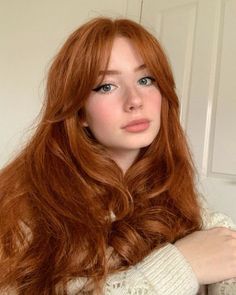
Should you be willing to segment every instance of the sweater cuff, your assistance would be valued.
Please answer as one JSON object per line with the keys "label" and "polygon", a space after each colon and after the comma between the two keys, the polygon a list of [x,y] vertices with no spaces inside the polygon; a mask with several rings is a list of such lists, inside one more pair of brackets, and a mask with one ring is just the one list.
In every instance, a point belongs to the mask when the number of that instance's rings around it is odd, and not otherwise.
{"label": "sweater cuff", "polygon": [[180,251],[172,244],[168,244],[160,249],[155,250],[149,255],[140,263],[136,265],[136,269],[140,271],[145,278],[152,284],[158,294],[165,295],[174,295],[172,294],[185,295],[196,294],[199,288],[199,284],[191,266]]}

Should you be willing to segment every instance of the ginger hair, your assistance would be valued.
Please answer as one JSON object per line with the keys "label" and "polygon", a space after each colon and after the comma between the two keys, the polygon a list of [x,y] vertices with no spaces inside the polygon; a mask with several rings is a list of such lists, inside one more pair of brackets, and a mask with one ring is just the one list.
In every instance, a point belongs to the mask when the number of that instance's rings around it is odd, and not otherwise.
{"label": "ginger hair", "polygon": [[[67,283],[78,277],[83,279],[80,292],[92,287],[94,291],[100,289],[108,274],[124,270],[136,264],[153,251],[168,243],[172,243],[192,232],[201,229],[202,223],[194,180],[195,174],[192,158],[179,119],[179,104],[172,72],[166,56],[156,38],[140,25],[128,19],[95,18],[87,22],[70,35],[53,60],[48,75],[42,116],[34,133],[22,149],[0,172],[0,289],[14,288],[21,295],[42,295],[67,294]],[[107,67],[113,42],[116,36],[122,36],[131,40],[148,68],[156,80],[162,96],[161,123],[158,135],[150,145],[142,149],[137,158],[125,174],[108,156],[105,149],[81,123],[84,118],[84,106],[87,98],[97,79],[99,70]],[[117,216],[115,221],[110,218],[111,211]],[[109,249],[112,255],[106,255]],[[109,263],[112,258],[116,263]]]}

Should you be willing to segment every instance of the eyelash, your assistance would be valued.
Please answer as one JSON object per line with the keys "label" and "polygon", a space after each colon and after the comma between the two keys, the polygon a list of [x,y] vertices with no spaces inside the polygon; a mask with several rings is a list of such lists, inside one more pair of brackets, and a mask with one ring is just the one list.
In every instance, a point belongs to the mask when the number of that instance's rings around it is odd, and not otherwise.
{"label": "eyelash", "polygon": [[[103,87],[111,85],[114,86],[112,83],[106,83],[101,85],[100,85],[93,89],[92,90],[96,92],[100,92],[101,91]],[[137,81],[139,81],[143,79],[150,79],[152,83],[148,85],[143,85],[146,86],[150,86],[154,83],[152,82],[155,82],[155,78],[154,78],[150,76],[146,76],[141,78]],[[101,92],[104,94],[109,93],[113,90],[109,90],[110,91]]]}

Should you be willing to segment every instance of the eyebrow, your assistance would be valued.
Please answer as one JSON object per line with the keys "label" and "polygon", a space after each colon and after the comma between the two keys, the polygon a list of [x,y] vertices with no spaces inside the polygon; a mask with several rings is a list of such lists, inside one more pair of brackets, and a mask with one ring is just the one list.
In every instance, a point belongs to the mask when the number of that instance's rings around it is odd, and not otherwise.
{"label": "eyebrow", "polygon": [[[101,70],[103,71],[99,71],[99,76],[102,75],[117,75],[121,74],[121,71],[113,70]],[[134,69],[134,72],[136,72],[144,69],[148,67],[144,64],[143,64]]]}

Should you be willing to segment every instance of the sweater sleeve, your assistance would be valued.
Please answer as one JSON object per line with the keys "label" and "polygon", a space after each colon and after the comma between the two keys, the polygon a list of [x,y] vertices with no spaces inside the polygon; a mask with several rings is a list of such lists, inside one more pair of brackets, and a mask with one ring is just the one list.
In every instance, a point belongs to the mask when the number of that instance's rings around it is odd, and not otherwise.
{"label": "sweater sleeve", "polygon": [[188,294],[188,295],[197,293],[199,286],[197,279],[190,265],[185,258],[177,248],[172,244],[168,244],[160,249],[154,252],[144,260],[142,264],[141,263],[136,266],[136,269],[143,274],[144,277],[148,278],[149,282],[153,285],[156,291],[156,294],[171,295],[175,294],[182,295]]}
{"label": "sweater sleeve", "polygon": [[[204,197],[200,195],[199,198],[199,202],[200,200],[202,210],[203,226],[205,229],[209,229],[215,227],[225,227],[230,228],[236,230],[236,225],[230,217],[225,214],[219,212],[215,212],[210,209],[209,208],[207,202]],[[217,283],[211,284],[207,286],[207,294],[210,295],[232,295],[236,294],[236,278],[232,278],[232,279],[227,280]]]}
{"label": "sweater sleeve", "polygon": [[[141,262],[135,266],[124,272],[110,276],[106,284],[106,290],[105,294],[142,294],[179,295],[196,295],[199,289],[199,285],[196,277],[189,263],[177,248],[171,244],[167,244],[167,245],[158,250],[154,251],[150,254]],[[224,214],[218,212],[214,212],[209,209],[206,201],[203,196],[199,196],[200,205],[202,209],[201,213],[203,222],[203,229],[209,229],[215,227],[226,227],[236,229],[236,227],[231,218]],[[236,294],[236,279],[232,279],[206,286],[209,295],[231,295]]]}
{"label": "sweater sleeve", "polygon": [[[152,252],[139,263],[125,271],[118,272],[114,274],[109,275],[105,283],[103,295],[126,295],[130,294],[137,295],[137,294],[142,295],[146,294],[151,295],[196,295],[199,290],[199,284],[190,264],[188,262],[178,249],[172,244],[167,244],[161,248]],[[202,212],[203,225],[204,229],[220,226],[235,228],[233,221],[227,216],[223,214],[210,211],[207,206],[207,202],[202,198],[200,197]],[[228,280],[223,282],[206,286],[208,289],[209,295],[231,295],[236,294],[236,292],[227,293],[229,289],[234,287],[234,280]],[[70,295],[78,294],[77,293],[69,292]]]}
{"label": "sweater sleeve", "polygon": [[133,267],[132,267],[126,271],[111,275],[106,282],[105,290],[105,294],[138,294],[142,295],[146,294],[165,295],[196,295],[199,287],[197,279],[190,265],[174,245],[168,244],[159,250],[155,250],[142,261]]}

